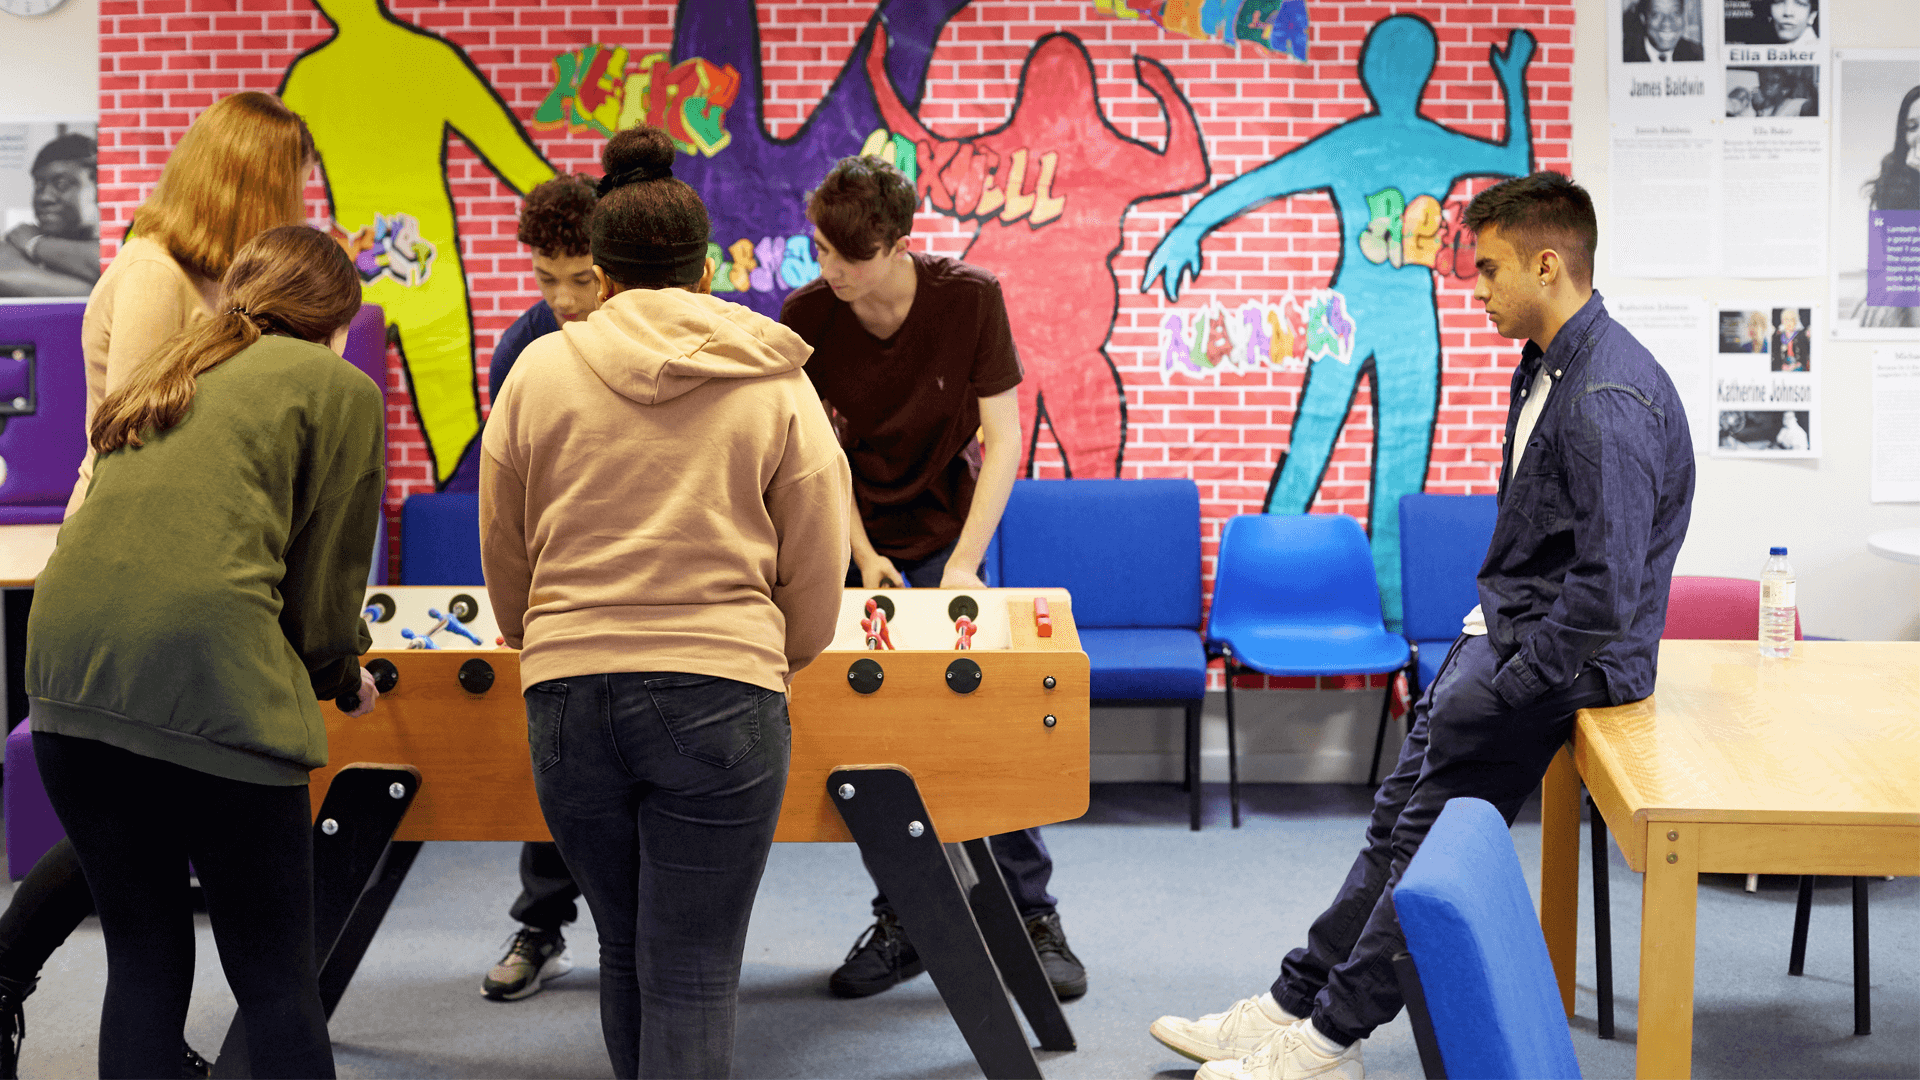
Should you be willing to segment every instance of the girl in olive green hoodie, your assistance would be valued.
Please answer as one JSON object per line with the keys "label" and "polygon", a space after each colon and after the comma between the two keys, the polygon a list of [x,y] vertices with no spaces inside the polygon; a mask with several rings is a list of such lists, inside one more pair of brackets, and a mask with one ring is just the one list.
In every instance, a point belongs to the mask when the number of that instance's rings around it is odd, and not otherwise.
{"label": "girl in olive green hoodie", "polygon": [[26,671],[37,762],[55,809],[72,840],[101,917],[110,965],[99,1050],[101,1076],[177,1075],[193,971],[194,934],[187,882],[189,859],[203,886],[224,969],[244,1015],[253,1076],[333,1076],[333,1063],[317,986],[308,771],[326,762],[326,736],[317,701],[359,694],[355,716],[370,710],[378,693],[356,659],[370,643],[358,614],[372,549],[382,486],[382,395],[370,380],[336,355],[361,298],[359,276],[336,244],[316,230],[294,225],[267,231],[240,249],[223,281],[223,312],[180,333],[94,413],[89,435],[98,459],[85,503],[66,522],[37,588],[28,631]]}

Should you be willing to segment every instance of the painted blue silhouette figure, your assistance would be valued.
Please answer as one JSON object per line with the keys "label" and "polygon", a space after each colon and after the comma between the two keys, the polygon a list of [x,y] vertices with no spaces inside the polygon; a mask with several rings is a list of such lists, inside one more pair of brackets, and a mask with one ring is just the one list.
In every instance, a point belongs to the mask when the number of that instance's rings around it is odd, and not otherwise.
{"label": "painted blue silhouette figure", "polygon": [[1332,129],[1204,197],[1169,231],[1148,259],[1141,291],[1160,278],[1169,300],[1177,299],[1183,277],[1198,278],[1202,263],[1200,244],[1206,234],[1248,210],[1281,197],[1327,189],[1342,223],[1344,242],[1331,287],[1342,294],[1357,329],[1351,363],[1320,359],[1309,368],[1287,451],[1276,469],[1264,506],[1269,513],[1304,513],[1312,503],[1362,373],[1371,373],[1376,417],[1369,532],[1387,623],[1397,630],[1401,614],[1398,499],[1424,487],[1439,391],[1440,341],[1433,272],[1419,261],[1415,231],[1403,232],[1404,213],[1417,205],[1434,213],[1455,184],[1468,177],[1523,175],[1531,171],[1532,155],[1524,72],[1534,53],[1534,37],[1524,29],[1511,32],[1507,49],[1489,48],[1489,62],[1502,83],[1507,109],[1506,140],[1495,143],[1451,130],[1419,115],[1419,103],[1436,61],[1436,37],[1428,22],[1416,16],[1398,15],[1375,24],[1363,47],[1358,72],[1375,110]]}
{"label": "painted blue silhouette figure", "polygon": [[[732,64],[742,80],[725,122],[733,141],[714,157],[681,154],[675,161],[674,174],[700,192],[709,209],[715,239],[723,249],[738,239],[809,237],[813,228],[804,215],[806,195],[841,157],[859,153],[867,136],[884,125],[865,63],[876,32],[889,33],[884,67],[909,110],[918,106],[935,44],[946,23],[971,0],[888,0],[880,4],[830,88],[799,131],[784,140],[768,134],[764,118],[761,54],[754,0],[682,0],[677,11],[672,55],[675,62],[699,56],[718,65]],[[818,273],[810,269],[791,281],[776,275],[772,291],[723,292],[724,298],[776,317],[787,291]]]}

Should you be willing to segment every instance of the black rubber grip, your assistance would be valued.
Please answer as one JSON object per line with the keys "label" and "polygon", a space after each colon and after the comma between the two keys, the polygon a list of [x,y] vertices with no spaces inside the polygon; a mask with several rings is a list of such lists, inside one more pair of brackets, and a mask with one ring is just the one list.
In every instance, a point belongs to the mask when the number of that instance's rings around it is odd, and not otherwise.
{"label": "black rubber grip", "polygon": [[351,691],[338,697],[334,700],[341,711],[350,713],[359,708],[361,701],[357,691]]}

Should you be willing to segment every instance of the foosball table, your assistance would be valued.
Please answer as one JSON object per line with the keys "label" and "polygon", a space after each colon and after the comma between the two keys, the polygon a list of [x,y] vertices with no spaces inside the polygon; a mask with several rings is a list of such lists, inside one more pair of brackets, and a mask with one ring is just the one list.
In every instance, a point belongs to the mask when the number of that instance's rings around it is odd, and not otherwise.
{"label": "foosball table", "polygon": [[[1089,805],[1089,670],[1064,589],[846,590],[832,645],[791,681],[792,749],[788,783],[775,838],[779,842],[854,842],[906,928],[977,1061],[988,1077],[1040,1077],[1039,1067],[1008,998],[1019,1004],[1042,1049],[1071,1050],[1075,1042],[987,845],[989,836],[1080,817]],[[516,651],[503,647],[482,587],[395,586],[368,590],[364,613],[375,643],[363,660],[382,692],[372,714],[355,719],[326,704],[330,764],[313,773],[317,920],[323,1002],[331,1015],[424,840],[543,841],[551,839],[535,795]],[[238,1019],[218,1060],[216,1076],[247,1075]]]}

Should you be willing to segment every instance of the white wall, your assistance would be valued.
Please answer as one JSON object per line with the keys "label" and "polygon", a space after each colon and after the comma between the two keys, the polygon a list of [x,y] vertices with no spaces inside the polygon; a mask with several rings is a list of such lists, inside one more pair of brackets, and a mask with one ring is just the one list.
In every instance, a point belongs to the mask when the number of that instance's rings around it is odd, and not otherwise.
{"label": "white wall", "polygon": [[0,87],[0,118],[38,116],[61,117],[90,117],[98,112],[98,0],[70,0],[50,14],[26,19],[0,13],[0,70],[8,74]]}
{"label": "white wall", "polygon": [[[1823,455],[1815,461],[1772,462],[1701,457],[1691,525],[1675,573],[1757,578],[1769,545],[1788,545],[1798,581],[1798,602],[1805,633],[1858,640],[1920,640],[1920,568],[1871,555],[1864,540],[1872,531],[1920,525],[1920,504],[1869,504],[1871,424],[1870,367],[1873,343],[1827,341],[1822,386]],[[1829,305],[1826,276],[1781,280],[1690,279],[1666,281],[1620,278],[1613,275],[1608,244],[1608,124],[1606,74],[1607,20],[1617,6],[1605,0],[1579,0],[1576,39],[1573,159],[1576,179],[1594,195],[1602,238],[1595,284],[1605,296],[1698,295],[1731,306],[1793,298]],[[1913,0],[1822,0],[1821,30],[1836,49],[1920,47],[1920,20]],[[1827,207],[1810,207],[1808,212],[1826,218]]]}

